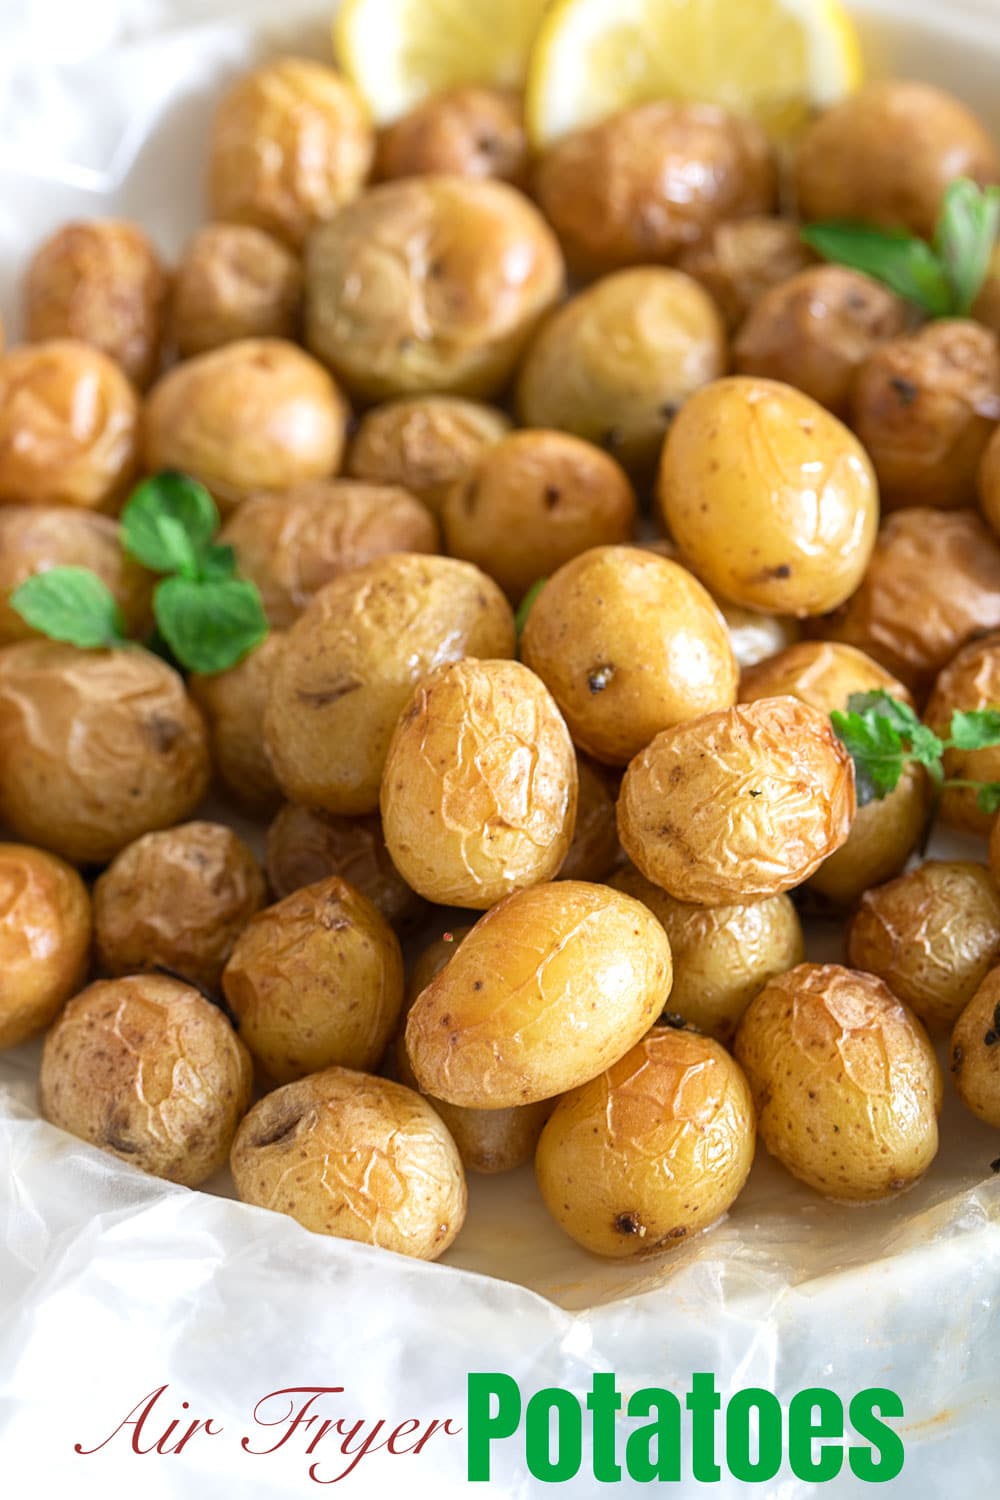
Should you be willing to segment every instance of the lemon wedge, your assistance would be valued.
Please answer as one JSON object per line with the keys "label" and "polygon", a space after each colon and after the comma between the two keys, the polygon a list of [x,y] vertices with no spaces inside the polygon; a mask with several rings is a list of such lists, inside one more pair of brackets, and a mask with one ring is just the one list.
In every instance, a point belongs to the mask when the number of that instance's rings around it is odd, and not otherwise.
{"label": "lemon wedge", "polygon": [[526,102],[528,130],[535,146],[541,148],[573,130],[587,126],[619,110],[655,99],[714,103],[758,120],[775,139],[787,138],[800,129],[815,108],[829,105],[858,88],[862,77],[861,51],[852,20],[837,0],[557,0],[542,22],[530,58]]}

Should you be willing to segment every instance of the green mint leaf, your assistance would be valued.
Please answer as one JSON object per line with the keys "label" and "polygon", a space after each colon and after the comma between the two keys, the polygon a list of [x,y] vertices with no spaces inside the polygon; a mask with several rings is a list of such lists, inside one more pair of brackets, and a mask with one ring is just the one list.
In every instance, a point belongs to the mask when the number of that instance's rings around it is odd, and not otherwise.
{"label": "green mint leaf", "polygon": [[926,242],[901,232],[880,230],[864,224],[828,222],[806,226],[802,231],[802,239],[825,259],[862,272],[881,282],[902,297],[918,305],[933,317],[947,317],[955,311],[955,296],[948,270]]}
{"label": "green mint leaf", "polygon": [[982,812],[987,815],[993,815],[1000,811],[1000,782],[983,783],[977,794],[977,805]]}
{"label": "green mint leaf", "polygon": [[185,528],[175,516],[168,514],[161,514],[157,520],[157,531],[165,553],[175,558],[171,569],[189,579],[197,579],[199,575],[199,562],[198,555]]}
{"label": "green mint leaf", "polygon": [[951,721],[949,746],[964,751],[968,751],[992,747],[1000,744],[1000,709],[986,709],[977,711],[955,711]]}
{"label": "green mint leaf", "polygon": [[935,254],[945,268],[953,293],[953,309],[958,316],[966,316],[971,312],[988,273],[995,245],[1000,234],[1000,187],[983,188],[970,179],[960,179],[950,184],[946,191],[934,241]]}
{"label": "green mint leaf", "polygon": [[86,649],[97,649],[126,643],[124,623],[118,604],[105,583],[90,570],[78,567],[59,567],[31,576],[14,591],[9,603],[15,612],[33,628],[50,638]]}
{"label": "green mint leaf", "polygon": [[227,545],[211,545],[203,552],[200,559],[200,577],[206,581],[219,581],[232,578],[236,575],[236,555],[234,549]]}
{"label": "green mint leaf", "polygon": [[187,670],[207,674],[220,672],[232,667],[268,635],[268,626],[258,591],[253,584],[242,580],[196,581],[174,576],[159,583],[154,596],[154,610],[157,626],[178,662]]}
{"label": "green mint leaf", "polygon": [[542,578],[533,583],[523,598],[515,614],[515,625],[518,638],[522,635],[532,608],[547,582],[547,578]]}
{"label": "green mint leaf", "polygon": [[883,689],[868,692],[851,694],[848,700],[848,712],[867,716],[873,713],[885,719],[901,734],[910,737],[924,727],[917,714],[905,703],[895,698]]}
{"label": "green mint leaf", "polygon": [[211,544],[220,523],[215,503],[203,485],[183,474],[166,471],[144,481],[134,492],[121,515],[122,545],[137,560],[155,572],[167,573],[180,572],[190,577],[196,575],[198,561]]}
{"label": "green mint leaf", "polygon": [[833,711],[830,716],[835,731],[854,761],[857,800],[859,806],[883,799],[898,785],[904,766],[904,753],[901,735],[887,717],[871,711],[867,713]]}

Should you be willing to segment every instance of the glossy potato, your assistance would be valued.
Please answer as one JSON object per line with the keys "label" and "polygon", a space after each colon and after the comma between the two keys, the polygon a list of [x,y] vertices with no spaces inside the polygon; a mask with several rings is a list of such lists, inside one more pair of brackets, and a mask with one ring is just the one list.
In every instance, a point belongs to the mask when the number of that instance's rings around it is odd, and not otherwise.
{"label": "glossy potato", "polygon": [[522,187],[528,175],[529,151],[520,96],[513,90],[467,86],[436,92],[413,107],[382,132],[377,151],[377,175],[384,179],[443,173],[473,178],[497,178]]}
{"label": "glossy potato", "polygon": [[1000,970],[993,969],[985,978],[957,1020],[951,1037],[951,1073],[959,1096],[970,1111],[988,1125],[1000,1129]]}
{"label": "glossy potato", "polygon": [[621,851],[617,833],[615,802],[615,784],[612,776],[602,767],[583,756],[577,756],[578,783],[577,814],[569,850],[559,869],[558,878],[601,883],[621,858]]}
{"label": "glossy potato", "polygon": [[[949,739],[953,713],[1000,708],[1000,634],[994,634],[972,641],[960,651],[938,677],[924,714],[925,722],[943,739]],[[989,835],[994,822],[994,816],[979,808],[976,789],[950,788],[942,793],[939,816],[949,825],[974,833]],[[951,749],[945,752],[943,763],[946,776],[951,779],[991,782],[1000,781],[1000,748],[992,747],[969,751]]]}
{"label": "glossy potato", "polygon": [[209,675],[192,674],[188,681],[191,696],[204,714],[208,727],[213,765],[218,778],[228,793],[241,805],[253,813],[265,814],[277,808],[283,798],[264,745],[263,720],[272,672],[283,646],[284,634],[272,631],[263,642],[233,667],[223,672]]}
{"label": "glossy potato", "polygon": [[495,408],[456,397],[430,396],[388,401],[366,413],[361,419],[349,450],[346,473],[374,484],[399,485],[417,497],[437,516],[452,485],[468,475],[483,449],[504,437],[512,429],[509,417]]}
{"label": "glossy potato", "polygon": [[68,998],[78,990],[85,977],[89,960],[92,922],[90,896],[78,873],[58,857],[25,845],[0,842],[0,1050],[17,1046],[48,1026]]}
{"label": "glossy potato", "polygon": [[696,279],[714,299],[730,331],[735,331],[764,294],[804,270],[813,262],[813,255],[803,242],[798,225],[778,217],[753,216],[716,223],[706,235],[682,252],[676,260],[677,268]]}
{"label": "glossy potato", "polygon": [[171,310],[171,331],[181,357],[188,358],[241,339],[270,338],[295,339],[301,319],[302,273],[298,257],[279,240],[263,230],[246,224],[215,223],[202,226],[185,248],[174,275]]}

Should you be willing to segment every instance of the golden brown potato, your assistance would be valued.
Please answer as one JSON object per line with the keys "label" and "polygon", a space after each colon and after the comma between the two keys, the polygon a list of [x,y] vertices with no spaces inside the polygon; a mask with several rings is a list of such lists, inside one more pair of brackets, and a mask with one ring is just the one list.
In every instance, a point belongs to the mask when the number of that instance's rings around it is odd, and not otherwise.
{"label": "golden brown potato", "polygon": [[336,874],[370,900],[392,926],[402,931],[414,926],[425,910],[423,900],[404,882],[388,854],[379,817],[342,818],[287,803],[278,813],[268,830],[266,846],[266,869],[271,890],[279,900],[304,887]]}
{"label": "golden brown potato", "polygon": [[396,1083],[334,1067],[274,1091],[261,1100],[247,1116],[234,1142],[231,1163],[236,1191],[244,1202],[290,1215],[309,1230],[376,1246],[431,1261],[448,1249],[464,1222],[467,1194],[461,1163],[453,1140],[432,1107],[419,1094]]}
{"label": "golden brown potato", "polygon": [[641,1038],[665,1007],[671,980],[670,950],[662,927],[643,904],[607,887],[565,881],[535,886],[507,897],[482,917],[451,959],[416,1000],[407,1020],[406,1045],[411,1065],[422,1090],[449,1103],[476,1108],[504,1108],[550,1098],[593,1077],[614,1062]]}
{"label": "golden brown potato", "polygon": [[229,828],[217,823],[193,822],[143,836],[120,852],[93,887],[96,960],[103,972],[116,977],[162,968],[202,989],[214,990],[239,935],[266,901],[266,885],[259,864],[246,844]]}
{"label": "golden brown potato", "polygon": [[252,1067],[249,1054],[220,1010],[192,987],[161,975],[140,975],[94,983],[70,1001],[46,1037],[41,1066],[40,1085],[42,1114],[50,1122],[145,1172],[192,1187],[197,1187],[225,1165],[238,1123],[249,1107],[252,1093]]}
{"label": "golden brown potato", "polygon": [[116,362],[133,383],[143,389],[154,378],[159,365],[168,281],[152,243],[138,226],[123,220],[97,219],[65,224],[39,247],[29,263],[24,286],[26,335],[29,340],[74,339],[94,346]]}
{"label": "golden brown potato", "polygon": [[297,256],[278,240],[263,230],[244,224],[215,223],[202,226],[186,246],[174,277],[171,316],[172,336],[183,359],[241,339],[266,338],[295,339],[299,330],[302,294],[302,270]]}
{"label": "golden brown potato", "polygon": [[729,632],[731,646],[738,666],[742,671],[757,664],[798,642],[801,632],[800,623],[793,618],[767,615],[724,600],[715,600]]}
{"label": "golden brown potato", "polygon": [[933,237],[945,189],[957,178],[968,177],[983,185],[1000,180],[1000,156],[981,122],[956,98],[926,83],[894,79],[874,82],[825,112],[807,131],[798,150],[795,173],[799,215],[806,222],[829,220],[861,221],[888,228],[906,229],[928,240]]}
{"label": "golden brown potato", "polygon": [[425,506],[401,488],[330,479],[309,481],[278,492],[255,495],[239,506],[220,533],[219,541],[234,548],[240,575],[256,584],[271,626],[283,629],[293,624],[323,586],[340,575],[388,553],[435,553],[438,549],[438,527]]}
{"label": "golden brown potato", "polygon": [[1000,1129],[1000,970],[994,968],[985,978],[957,1020],[951,1039],[951,1070],[958,1094],[968,1109],[987,1124]]}
{"label": "golden brown potato", "polygon": [[950,1028],[1000,955],[1000,894],[987,868],[973,862],[933,860],[865,894],[847,932],[850,964],[879,976],[932,1029]]}
{"label": "golden brown potato", "polygon": [[240,1035],[269,1078],[283,1083],[332,1066],[375,1070],[394,1031],[402,1006],[404,981],[402,958],[397,937],[374,905],[350,884],[334,876],[303,888],[256,915],[238,939],[222,976],[223,994],[239,1021]]}
{"label": "golden brown potato", "polygon": [[374,484],[399,485],[417,497],[437,516],[452,485],[465,478],[484,449],[504,437],[512,429],[509,417],[494,408],[454,397],[432,396],[386,402],[363,415],[348,453],[346,472]]}
{"label": "golden brown potato", "polygon": [[[949,738],[953,714],[957,711],[974,711],[1000,708],[1000,634],[995,633],[982,639],[973,640],[960,651],[938,677],[924,714],[925,722],[943,739]],[[990,834],[995,817],[979,808],[975,789],[949,788],[942,794],[939,814],[947,824],[973,833]],[[953,749],[946,751],[943,761],[946,777],[983,782],[1000,782],[1000,747],[965,751]]]}
{"label": "golden brown potato", "polygon": [[666,930],[675,973],[669,1001],[670,1014],[727,1043],[749,1003],[771,979],[801,963],[805,956],[802,928],[793,901],[785,894],[749,904],[706,908],[679,902],[646,879],[630,864],[612,876],[609,884],[646,904]]}
{"label": "golden brown potato", "polygon": [[665,434],[680,407],[693,391],[724,374],[727,363],[725,329],[711,298],[689,277],[662,267],[643,267],[606,277],[576,296],[547,319],[528,348],[518,376],[517,403],[524,426],[565,430],[605,448],[634,477],[645,480],[654,470]]}
{"label": "golden brown potato", "polygon": [[686,904],[709,906],[741,904],[777,895],[803,883],[848,837],[855,812],[853,764],[826,716],[788,696],[734,707],[664,730],[630,765],[623,780],[618,807],[619,836],[626,853],[646,878]]}
{"label": "golden brown potato", "polygon": [[17,1046],[50,1024],[68,998],[78,990],[85,977],[89,960],[92,922],[90,898],[80,875],[60,858],[28,846],[0,842],[0,1050]]}
{"label": "golden brown potato", "polygon": [[656,1027],[611,1068],[561,1099],[543,1130],[536,1155],[537,1181],[548,1210],[568,1235],[593,1253],[618,1258],[646,1256],[672,1249],[718,1220],[732,1205],[747,1181],[755,1151],[755,1113],[747,1081],[738,1066],[717,1041],[682,1030]]}
{"label": "golden brown potato", "polygon": [[346,816],[375,812],[389,742],[398,718],[416,683],[436,666],[465,657],[512,658],[515,644],[513,613],[497,586],[472,565],[446,558],[400,554],[378,560],[342,576],[324,588],[288,634],[288,649],[282,653],[273,676],[264,723],[265,739],[277,779],[289,800]]}
{"label": "golden brown potato", "polygon": [[161,659],[139,648],[88,652],[48,640],[31,640],[0,650],[0,821],[25,841],[50,849],[76,864],[104,863],[143,833],[175,824],[191,814],[206,791],[211,770],[204,721],[186,694],[182,678]]}
{"label": "golden brown potato", "polygon": [[973,316],[984,324],[1000,337],[1000,241],[998,241],[986,279],[981,292],[973,309]]}
{"label": "golden brown potato", "polygon": [[139,399],[123,372],[107,355],[77,340],[61,339],[19,346],[0,357],[0,504],[77,507],[111,512],[118,509],[138,467]]}
{"label": "golden brown potato", "polygon": [[995,334],[971,321],[955,320],[934,322],[910,337],[894,339],[874,350],[859,371],[853,392],[852,425],[870,455],[878,477],[883,507],[889,509],[919,505],[955,508],[975,503],[978,470],[1000,414],[1000,344]]}
{"label": "golden brown potato", "polygon": [[350,82],[336,70],[306,58],[282,57],[267,62],[238,78],[219,103],[209,138],[208,196],[214,218],[253,225],[268,231],[295,247],[301,246],[311,228],[332,218],[340,208],[360,193],[372,165],[375,139],[365,106]]}
{"label": "golden brown potato", "polygon": [[338,469],[345,441],[347,406],[334,381],[314,359],[292,344],[279,339],[247,339],[231,343],[184,362],[163,376],[150,393],[144,416],[144,460],[147,470],[180,469],[205,484],[225,512],[258,490],[282,490],[308,480],[326,478]]}
{"label": "golden brown potato", "polygon": [[368,400],[436,392],[491,397],[505,386],[539,318],[563,293],[564,268],[558,246],[547,224],[528,199],[504,183],[451,176],[428,176],[387,183],[371,191],[310,238],[306,258],[306,336],[309,347],[342,379],[351,393]]}
{"label": "golden brown potato", "polygon": [[713,106],[657,101],[638,105],[564,137],[544,153],[538,165],[534,187],[543,210],[557,232],[572,271],[589,278],[630,265],[671,261],[684,247],[697,242],[719,221],[768,212],[774,206],[777,190],[775,166],[767,139],[757,124]]}
{"label": "golden brown potato", "polygon": [[400,717],[388,749],[381,786],[381,812],[385,841],[394,865],[412,889],[437,904],[485,910],[510,893],[554,878],[568,852],[576,818],[577,777],[575,752],[564,721],[543,683],[521,662],[464,660],[439,667],[420,681]]}
{"label": "golden brown potato", "polygon": [[512,90],[469,86],[439,92],[422,101],[384,130],[377,150],[377,176],[386,179],[444,173],[473,178],[497,178],[523,187],[528,173],[529,153],[520,95]]}
{"label": "golden brown potato", "polygon": [[263,720],[272,672],[284,643],[284,635],[273,631],[235,666],[223,672],[209,675],[193,674],[189,680],[190,694],[204,714],[209,732],[213,764],[218,777],[227,792],[249,812],[266,815],[280,806],[282,795],[264,745]]}
{"label": "golden brown potato", "polygon": [[[810,880],[812,888],[839,904],[850,905],[869,888],[897,875],[921,840],[928,812],[928,786],[924,769],[908,761],[897,788],[884,799],[859,806],[847,842],[822,864]],[[742,674],[739,693],[741,703],[782,696],[794,697],[827,716],[834,711],[847,711],[851,694],[883,691],[912,707],[912,699],[906,688],[871,658],[849,645],[826,642],[801,642]]]}
{"label": "golden brown potato", "polygon": [[578,788],[576,821],[569,850],[559,869],[558,878],[601,883],[621,858],[621,850],[618,839],[615,806],[615,789],[610,775],[603,767],[582,756],[577,756]]}
{"label": "golden brown potato", "polygon": [[483,450],[464,478],[455,484],[444,501],[441,514],[447,553],[477,564],[517,602],[538,578],[547,576],[588,548],[630,541],[636,518],[636,499],[631,484],[618,463],[592,444],[562,432],[526,429],[512,434]]}
{"label": "golden brown potato", "polygon": [[683,251],[676,261],[678,269],[693,277],[708,291],[719,308],[730,332],[739,327],[757,301],[772,288],[790,279],[813,262],[812,254],[803,241],[798,225],[785,219],[765,216],[728,220],[714,225],[704,237]]}
{"label": "golden brown potato", "polygon": [[860,584],[874,547],[878,521],[878,490],[871,463],[855,437],[833,416],[807,396],[782,383],[738,375],[711,384],[692,396],[674,422],[663,450],[658,483],[658,499],[664,523],[692,570],[716,593],[746,607],[801,617],[824,613],[843,603]]}
{"label": "golden brown potato", "polygon": [[880,979],[834,965],[804,964],[773,980],[750,1005],[737,1032],[735,1051],[750,1083],[765,1147],[794,1175],[829,1198],[850,1202],[868,1202],[890,1197],[920,1179],[936,1155],[943,1084],[934,1052],[921,1024]]}
{"label": "golden brown potato", "polygon": [[562,567],[535,599],[522,634],[522,659],[548,685],[579,748],[604,763],[624,765],[663,729],[734,703],[738,674],[727,631],[717,607],[701,584],[681,566],[638,547],[595,547]]}
{"label": "golden brown potato", "polygon": [[751,310],[733,345],[734,368],[742,374],[771,378],[798,388],[838,416],[847,417],[856,375],[870,354],[881,344],[903,333],[911,319],[907,304],[881,284],[860,273],[834,264],[811,267],[765,293]]}

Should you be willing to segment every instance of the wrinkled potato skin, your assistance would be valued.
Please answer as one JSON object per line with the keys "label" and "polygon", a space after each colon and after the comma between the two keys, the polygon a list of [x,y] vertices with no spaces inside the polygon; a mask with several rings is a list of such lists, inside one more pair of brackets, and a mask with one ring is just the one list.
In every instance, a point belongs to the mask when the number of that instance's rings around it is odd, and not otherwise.
{"label": "wrinkled potato skin", "polygon": [[404,982],[402,957],[396,935],[369,899],[335,875],[303,888],[256,915],[238,939],[221,978],[225,997],[238,1019],[243,1040],[269,1078],[281,1084],[331,1066],[375,1070],[393,1034],[402,1006]]}
{"label": "wrinkled potato skin", "polygon": [[784,219],[766,216],[729,220],[716,224],[702,239],[683,251],[676,261],[677,268],[696,279],[712,297],[719,308],[730,333],[737,329],[760,298],[813,263],[813,256],[802,240],[798,226]]}
{"label": "wrinkled potato skin", "polygon": [[270,625],[281,630],[293,625],[321,588],[340,575],[389,553],[435,553],[439,546],[438,528],[432,516],[417,499],[400,488],[333,479],[315,480],[276,493],[253,496],[240,505],[220,533],[219,541],[235,548],[239,574],[257,585]]}
{"label": "wrinkled potato skin", "polygon": [[659,101],[633,107],[558,141],[543,154],[535,175],[535,190],[544,213],[556,230],[570,266],[577,276],[594,277],[631,265],[645,265],[673,260],[683,248],[699,241],[719,221],[768,212],[775,205],[777,182],[773,158],[766,137],[757,125],[713,106]]}
{"label": "wrinkled potato skin", "polygon": [[973,862],[933,860],[865,894],[848,930],[848,954],[851,965],[881,977],[932,1031],[952,1026],[1000,954],[1000,894],[987,868]]}
{"label": "wrinkled potato skin", "polygon": [[871,1202],[890,1197],[921,1178],[936,1154],[943,1084],[934,1051],[922,1025],[878,978],[834,965],[804,964],[773,980],[749,1006],[736,1036],[735,1053],[750,1082],[765,1147],[794,1175],[825,1196],[845,1202]]}
{"label": "wrinkled potato skin", "polygon": [[346,473],[373,484],[399,485],[417,497],[437,516],[452,485],[468,476],[483,449],[505,437],[512,427],[508,416],[495,408],[454,397],[432,396],[383,403],[362,417],[348,453]]}
{"label": "wrinkled potato skin", "polygon": [[691,278],[663,267],[641,267],[608,276],[572,298],[547,319],[528,348],[518,375],[517,404],[523,426],[564,430],[604,448],[636,479],[645,480],[655,469],[665,435],[674,416],[693,391],[725,374],[727,359],[725,327],[709,295]]}
{"label": "wrinkled potato skin", "polygon": [[191,815],[208,787],[210,765],[205,725],[176,672],[157,657],[138,649],[86,652],[47,639],[18,643],[0,650],[0,820],[21,839],[52,850],[74,864],[104,863],[144,833],[172,825]]}
{"label": "wrinkled potato skin", "polygon": [[465,1178],[454,1142],[430,1104],[417,1093],[397,1083],[333,1067],[270,1093],[247,1115],[233,1145],[231,1164],[236,1191],[244,1202],[289,1215],[311,1231],[368,1244],[433,1261],[451,1246],[464,1221],[467,1201]]}
{"label": "wrinkled potato skin", "polygon": [[507,185],[496,181],[437,175],[407,179],[378,186],[310,238],[306,256],[306,342],[356,397],[376,401],[398,396],[438,393],[490,398],[506,384],[539,318],[562,296],[564,277],[562,258],[553,233],[529,200]]}
{"label": "wrinkled potato skin", "polygon": [[308,59],[280,57],[238,78],[219,104],[210,134],[208,193],[213,218],[261,227],[297,249],[313,227],[332,218],[340,208],[359,194],[372,166],[375,138],[362,101],[350,83],[335,70]]}
{"label": "wrinkled potato skin", "polygon": [[878,489],[871,463],[858,441],[839,421],[809,397],[783,384],[754,377],[738,376],[716,382],[693,395],[675,420],[663,450],[658,483],[658,500],[663,521],[692,569],[712,591],[744,607],[799,617],[821,614],[842,604],[860,584],[874,547],[878,523]]}
{"label": "wrinkled potato skin", "polygon": [[0,505],[69,506],[108,512],[117,510],[138,468],[140,400],[122,371],[107,355],[77,340],[60,339],[18,346],[0,357]]}
{"label": "wrinkled potato skin", "polygon": [[46,1038],[40,1073],[41,1108],[45,1119],[147,1173],[195,1188],[224,1166],[239,1122],[252,1098],[252,1067],[249,1054],[222,1012],[192,987],[163,976],[141,975],[94,983],[70,1001]]}
{"label": "wrinkled potato skin", "polygon": [[85,978],[89,961],[92,922],[90,898],[82,879],[68,864],[52,855],[24,845],[0,843],[0,1050],[17,1046],[48,1026],[68,998],[77,991]]}
{"label": "wrinkled potato skin", "polygon": [[174,277],[170,326],[180,357],[189,358],[231,342],[256,338],[295,339],[299,331],[303,280],[299,258],[271,234],[249,225],[219,223],[203,225],[186,247]]}
{"label": "wrinkled potato skin", "polygon": [[514,601],[520,600],[539,577],[548,577],[565,563],[592,547],[630,542],[636,518],[636,496],[621,465],[592,444],[562,432],[523,429],[484,450],[465,478],[451,488],[441,511],[447,553],[474,563],[490,575]]}
{"label": "wrinkled potato skin", "polygon": [[566,1233],[591,1252],[608,1257],[635,1258],[669,1251],[718,1220],[731,1206],[746,1183],[755,1152],[755,1114],[748,1084],[739,1067],[717,1041],[685,1031],[656,1027],[611,1068],[561,1099],[543,1130],[536,1154],[537,1179],[547,1208]]}
{"label": "wrinkled potato skin", "polygon": [[535,886],[505,898],[482,917],[451,960],[420,995],[407,1017],[406,1049],[421,1090],[455,1105],[491,1109],[531,1103],[552,1097],[592,1077],[623,1055],[650,1027],[666,1005],[672,974],[669,946],[662,928],[645,906],[618,892],[579,882],[564,881]]}
{"label": "wrinkled potato skin", "polygon": [[621,849],[618,841],[614,790],[611,778],[604,768],[582,756],[577,756],[578,783],[577,814],[570,848],[558,871],[558,878],[597,883],[602,883],[621,857]]}
{"label": "wrinkled potato skin", "polygon": [[791,617],[769,616],[723,600],[715,600],[728,629],[735,660],[741,671],[758,664],[777,654],[798,641],[801,633],[800,623]]}
{"label": "wrinkled potato skin", "polygon": [[727,1044],[751,1000],[773,978],[802,962],[805,956],[803,933],[795,906],[786,894],[745,905],[699,907],[680,902],[649,882],[631,865],[613,874],[610,885],[643,902],[663,926],[670,944],[674,973],[669,1002],[670,1013]]}
{"label": "wrinkled potato skin", "polygon": [[890,229],[905,229],[928,240],[933,238],[945,189],[957,178],[968,177],[983,185],[1000,181],[1000,162],[995,145],[979,120],[954,97],[925,83],[896,79],[872,83],[824,113],[807,131],[798,150],[794,173],[799,215],[805,222],[832,220],[859,221]]}
{"label": "wrinkled potato skin", "polygon": [[263,873],[249,848],[227,826],[206,822],[193,822],[146,835],[124,848],[94,886],[95,949],[98,964],[105,975],[122,976],[162,967],[202,989],[217,990],[221,973],[241,932],[267,899]]}
{"label": "wrinkled potato skin", "polygon": [[733,345],[733,366],[739,373],[778,380],[801,390],[842,419],[848,416],[856,375],[870,354],[882,343],[903,333],[911,319],[906,303],[883,286],[862,274],[834,264],[811,267],[764,294],[751,310]]}
{"label": "wrinkled potato skin", "polygon": [[[1000,632],[972,641],[961,650],[938,678],[924,714],[925,722],[943,739],[949,738],[953,712],[994,709],[1000,706]],[[950,826],[989,837],[995,817],[980,810],[975,790],[952,788],[944,791],[940,805],[940,817]],[[943,764],[946,777],[986,782],[1000,781],[1000,746],[971,751],[947,750],[944,756]]]}
{"label": "wrinkled potato skin", "polygon": [[977,1118],[996,1128],[1000,1128],[1000,1028],[998,1024],[998,1008],[1000,1004],[1000,970],[994,969],[986,977],[957,1020],[951,1039],[951,1070],[957,1092],[965,1105]]}
{"label": "wrinkled potato skin", "polygon": [[566,565],[547,582],[532,606],[521,640],[522,659],[548,685],[578,747],[602,762],[622,766],[644,749],[661,730],[735,703],[738,674],[727,631],[717,606],[699,582],[680,565],[638,547],[594,548]]}
{"label": "wrinkled potato skin", "polygon": [[125,221],[101,219],[65,224],[39,247],[29,264],[24,284],[26,336],[31,341],[72,338],[96,347],[117,363],[128,378],[141,390],[154,378],[159,364],[168,282],[153,245],[138,226]]}
{"label": "wrinkled potato skin", "polygon": [[84,567],[97,575],[109,588],[123,614],[127,634],[141,635],[150,624],[153,577],[122,551],[116,521],[94,512],[57,507],[10,506],[0,508],[0,646],[36,636],[36,632],[10,606],[10,597],[27,578],[56,567]]}
{"label": "wrinkled potato skin", "polygon": [[189,680],[189,690],[194,701],[203,712],[208,726],[214,768],[226,792],[248,811],[258,815],[265,815],[277,809],[283,799],[265,748],[262,724],[272,672],[284,643],[284,635],[272,631],[264,641],[235,666],[224,672],[208,675],[193,674]]}
{"label": "wrinkled potato skin", "polygon": [[646,878],[680,901],[703,906],[742,904],[774,896],[802,884],[848,838],[856,807],[852,762],[825,715],[792,698],[783,697],[735,707],[665,730],[631,763],[625,775],[618,804],[619,836],[626,853]]}
{"label": "wrinkled potato skin", "polygon": [[475,87],[462,87],[433,94],[383,131],[378,145],[376,175],[385,180],[430,174],[449,174],[472,178],[497,178],[523,188],[528,175],[529,151],[519,93],[510,90]]}
{"label": "wrinkled potato skin", "polygon": [[884,509],[920,505],[954,508],[975,504],[979,468],[1000,413],[1000,347],[996,335],[970,321],[954,320],[934,322],[911,337],[895,339],[874,351],[858,373],[853,392],[852,426],[870,455],[878,477]]}
{"label": "wrinkled potato skin", "polygon": [[347,408],[339,389],[319,363],[291,343],[278,339],[248,339],[231,343],[181,363],[161,378],[148,397],[144,421],[144,460],[147,470],[177,469],[205,483],[224,512],[259,490],[283,490],[302,482],[329,477],[339,467],[345,440]]}
{"label": "wrinkled potato skin", "polygon": [[467,656],[495,659],[514,656],[515,638],[512,610],[496,585],[472,565],[445,558],[399,555],[381,559],[327,584],[288,634],[288,646],[274,672],[264,723],[265,738],[277,779],[289,800],[345,816],[371,813],[377,809],[381,778],[391,735],[416,683],[438,665]]}
{"label": "wrinkled potato skin", "polygon": [[381,787],[381,812],[385,841],[393,862],[410,887],[437,904],[485,910],[513,891],[553,879],[568,852],[576,819],[577,791],[576,757],[568,730],[551,696],[538,678],[521,662],[467,660],[441,666],[422,679],[401,715],[388,749]]}

